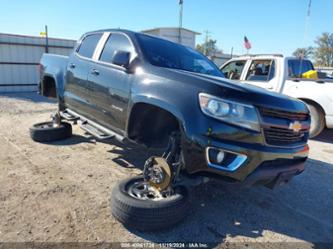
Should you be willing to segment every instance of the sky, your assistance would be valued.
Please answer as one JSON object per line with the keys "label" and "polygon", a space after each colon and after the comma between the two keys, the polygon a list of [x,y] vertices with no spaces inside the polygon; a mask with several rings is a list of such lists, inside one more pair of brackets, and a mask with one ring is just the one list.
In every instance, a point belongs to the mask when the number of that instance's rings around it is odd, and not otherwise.
{"label": "sky", "polygon": [[[244,34],[248,38],[252,45],[251,53],[281,53],[289,56],[297,47],[314,46],[314,40],[323,32],[333,32],[333,0],[312,0],[310,17],[306,18],[309,0],[184,0],[183,21],[183,27],[202,33],[197,39],[197,43],[203,42],[205,38],[204,32],[208,29],[210,38],[217,40],[217,45],[225,53],[230,53],[232,46],[234,54],[244,54],[246,51],[243,45]],[[5,33],[32,35],[38,36],[40,32],[44,30],[44,25],[48,25],[50,37],[77,39],[85,32],[105,28],[123,28],[138,31],[158,27],[177,27],[179,23],[179,0],[60,0],[0,0],[0,32]]]}

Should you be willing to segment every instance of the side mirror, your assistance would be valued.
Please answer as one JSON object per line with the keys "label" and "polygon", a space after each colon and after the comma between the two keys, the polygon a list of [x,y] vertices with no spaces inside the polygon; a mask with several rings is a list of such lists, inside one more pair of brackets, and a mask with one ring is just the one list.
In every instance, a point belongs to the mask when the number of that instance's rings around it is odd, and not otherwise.
{"label": "side mirror", "polygon": [[129,67],[130,57],[130,52],[129,52],[118,50],[119,51],[115,51],[115,52],[112,59],[112,63],[116,65],[121,66],[127,69]]}

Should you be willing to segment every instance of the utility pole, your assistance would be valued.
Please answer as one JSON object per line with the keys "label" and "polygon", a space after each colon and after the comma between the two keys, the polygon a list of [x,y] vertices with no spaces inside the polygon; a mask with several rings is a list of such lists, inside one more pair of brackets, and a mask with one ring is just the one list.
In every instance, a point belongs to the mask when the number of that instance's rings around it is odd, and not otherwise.
{"label": "utility pole", "polygon": [[204,55],[207,56],[208,51],[207,50],[208,40],[210,32],[207,30],[204,31],[205,35],[205,42],[204,51]]}
{"label": "utility pole", "polygon": [[182,28],[183,10],[183,0],[179,0],[179,8],[180,6],[179,11],[179,34],[178,38],[179,38],[178,40],[181,45],[182,43],[182,39],[181,35],[182,36],[181,32]]}

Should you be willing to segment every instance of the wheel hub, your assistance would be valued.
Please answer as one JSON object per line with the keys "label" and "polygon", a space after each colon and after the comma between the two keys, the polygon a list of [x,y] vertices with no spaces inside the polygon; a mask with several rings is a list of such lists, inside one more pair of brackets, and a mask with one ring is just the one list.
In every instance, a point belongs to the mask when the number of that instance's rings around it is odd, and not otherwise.
{"label": "wheel hub", "polygon": [[145,181],[147,181],[150,185],[154,187],[160,191],[167,189],[171,182],[172,178],[172,172],[171,168],[164,157],[150,157],[146,162],[145,164],[143,173]]}

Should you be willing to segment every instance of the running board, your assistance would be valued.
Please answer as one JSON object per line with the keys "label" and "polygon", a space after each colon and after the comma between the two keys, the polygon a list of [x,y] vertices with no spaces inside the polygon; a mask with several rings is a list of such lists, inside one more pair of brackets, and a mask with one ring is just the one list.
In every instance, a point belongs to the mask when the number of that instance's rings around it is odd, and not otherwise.
{"label": "running board", "polygon": [[76,121],[80,119],[78,116],[75,116],[71,114],[66,110],[61,112],[60,111],[60,116],[68,121]]}
{"label": "running board", "polygon": [[111,130],[104,127],[100,125],[95,122],[88,119],[73,111],[69,109],[64,110],[66,111],[61,112],[61,116],[67,120],[70,121],[75,121],[79,120],[81,121],[80,128],[89,133],[95,137],[101,140],[109,139],[114,138],[122,143],[125,139],[125,137],[116,133]]}
{"label": "running board", "polygon": [[101,140],[110,139],[115,137],[114,133],[113,135],[104,133],[102,131],[92,125],[87,121],[83,121],[80,126],[80,128],[89,133],[95,137]]}

